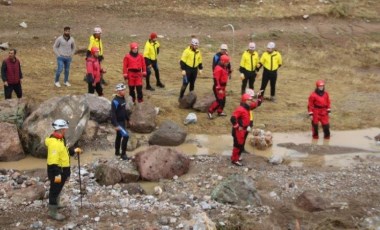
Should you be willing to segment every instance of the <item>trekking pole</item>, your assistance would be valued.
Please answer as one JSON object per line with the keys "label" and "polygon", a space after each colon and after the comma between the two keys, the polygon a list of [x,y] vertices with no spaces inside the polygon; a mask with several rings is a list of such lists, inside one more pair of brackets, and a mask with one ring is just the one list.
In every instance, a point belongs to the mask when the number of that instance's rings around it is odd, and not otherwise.
{"label": "trekking pole", "polygon": [[81,209],[82,207],[82,194],[83,196],[82,192],[81,179],[81,175],[80,160],[80,155],[82,152],[83,151],[79,148],[77,148],[73,151],[75,151],[77,156],[78,162],[78,167],[79,181],[80,193],[80,197]]}

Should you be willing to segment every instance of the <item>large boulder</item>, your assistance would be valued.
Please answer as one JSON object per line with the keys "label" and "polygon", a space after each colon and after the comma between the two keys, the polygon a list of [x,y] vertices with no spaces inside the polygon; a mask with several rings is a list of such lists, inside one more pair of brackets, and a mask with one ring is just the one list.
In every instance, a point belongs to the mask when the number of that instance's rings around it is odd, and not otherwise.
{"label": "large boulder", "polygon": [[157,115],[154,106],[149,103],[138,103],[133,109],[130,119],[131,127],[130,125],[131,130],[136,132],[139,133],[151,133],[156,127],[156,117]]}
{"label": "large boulder", "polygon": [[192,92],[188,94],[183,97],[184,98],[179,99],[179,108],[185,109],[189,109],[192,108],[197,99],[197,95],[193,92]]}
{"label": "large boulder", "polygon": [[180,176],[187,173],[189,169],[190,165],[190,159],[186,156],[175,149],[157,146],[152,146],[147,149],[143,151],[137,153],[135,157],[135,162],[138,170],[142,179],[150,181],[157,181],[161,179],[172,179],[175,175]]}
{"label": "large boulder", "polygon": [[25,157],[24,151],[18,134],[17,127],[15,124],[12,124],[4,122],[0,122],[0,131],[1,129],[0,136],[0,161],[16,161],[21,159]]}
{"label": "large boulder", "polygon": [[212,94],[208,94],[210,95],[203,95],[203,97],[201,98],[197,98],[197,99],[193,106],[193,109],[202,112],[208,112],[208,110],[211,105],[215,100],[215,96]]}
{"label": "large boulder", "polygon": [[24,99],[18,100],[20,99],[10,99],[8,100],[4,100],[0,101],[0,122],[5,122],[13,124],[16,124],[20,128],[26,116],[26,110],[27,104],[25,100]]}
{"label": "large boulder", "polygon": [[122,181],[122,177],[120,171],[116,166],[109,164],[99,164],[95,169],[95,176],[96,180],[100,185],[104,185],[108,186],[109,185],[113,185]]}
{"label": "large boulder", "polygon": [[90,115],[89,108],[85,96],[71,95],[60,97],[54,97],[44,102],[34,111],[27,118],[24,122],[22,128],[22,141],[25,150],[35,157],[46,158],[47,154],[46,147],[44,143],[45,138],[52,133],[53,129],[51,124],[57,119],[64,119],[69,121],[69,128],[66,134],[67,145],[71,146],[76,143],[82,134]]}
{"label": "large boulder", "polygon": [[254,185],[254,181],[252,177],[241,175],[233,174],[220,183],[212,192],[211,195],[212,199],[218,202],[223,203],[241,206],[248,206],[246,205],[256,206],[261,205],[261,200],[256,189]]}
{"label": "large boulder", "polygon": [[87,102],[89,106],[90,114],[90,119],[95,121],[99,123],[103,123],[109,121],[110,119],[111,101],[104,97],[99,97],[93,94],[85,94],[85,99]]}
{"label": "large boulder", "polygon": [[187,134],[186,130],[185,130],[177,124],[171,121],[167,120],[162,123],[157,130],[153,132],[149,139],[149,143],[150,145],[171,146],[177,146],[181,144],[185,141]]}

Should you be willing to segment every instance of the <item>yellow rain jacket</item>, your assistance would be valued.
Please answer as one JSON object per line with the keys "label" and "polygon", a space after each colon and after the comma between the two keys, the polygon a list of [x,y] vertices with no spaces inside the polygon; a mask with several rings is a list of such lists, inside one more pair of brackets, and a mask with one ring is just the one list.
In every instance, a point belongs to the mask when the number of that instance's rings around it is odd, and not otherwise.
{"label": "yellow rain jacket", "polygon": [[263,65],[265,69],[272,71],[276,71],[282,64],[282,58],[281,54],[277,51],[273,51],[272,53],[268,53],[266,50],[262,55],[260,59],[260,63]]}
{"label": "yellow rain jacket", "polygon": [[88,51],[92,51],[91,50],[92,47],[96,47],[99,48],[99,56],[103,56],[103,49],[102,40],[94,37],[94,35],[91,35],[89,39],[89,42]]}
{"label": "yellow rain jacket", "polygon": [[[197,68],[202,69],[202,57],[201,53],[199,49],[198,49],[194,51],[190,46],[184,50],[181,58],[181,62],[185,64],[188,68]],[[185,70],[182,65],[181,64],[181,69]]]}
{"label": "yellow rain jacket", "polygon": [[160,45],[158,41],[152,42],[149,40],[148,40],[145,45],[144,50],[144,55],[143,53],[144,58],[146,58],[153,61],[156,60],[157,60]]}
{"label": "yellow rain jacket", "polygon": [[251,53],[247,50],[242,54],[241,62],[240,63],[240,67],[243,68],[248,71],[255,71],[259,66],[259,56],[257,52],[255,51]]}
{"label": "yellow rain jacket", "polygon": [[64,138],[58,138],[53,135],[50,136],[45,139],[45,144],[48,150],[47,159],[48,171],[48,175],[51,176],[55,176],[61,174],[65,174],[66,176],[70,176],[70,156],[68,148],[66,147],[65,140]]}

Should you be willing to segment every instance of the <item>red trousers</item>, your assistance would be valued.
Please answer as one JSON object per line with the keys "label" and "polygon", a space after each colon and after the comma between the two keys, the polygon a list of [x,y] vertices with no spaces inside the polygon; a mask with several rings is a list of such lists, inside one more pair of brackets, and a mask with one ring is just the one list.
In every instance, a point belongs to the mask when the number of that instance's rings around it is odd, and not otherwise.
{"label": "red trousers", "polygon": [[242,151],[243,151],[244,147],[245,140],[247,136],[247,134],[246,136],[247,131],[245,128],[241,130],[238,129],[238,128],[234,128],[232,129],[233,143],[233,149],[231,159],[231,161],[238,161]]}

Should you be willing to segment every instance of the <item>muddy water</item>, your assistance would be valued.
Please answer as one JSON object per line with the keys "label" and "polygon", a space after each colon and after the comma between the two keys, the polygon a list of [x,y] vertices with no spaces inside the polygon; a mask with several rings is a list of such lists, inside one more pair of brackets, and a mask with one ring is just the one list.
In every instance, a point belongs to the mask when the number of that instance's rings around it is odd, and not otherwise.
{"label": "muddy water", "polygon": [[[272,147],[264,151],[254,149],[247,143],[245,149],[253,154],[269,158],[273,155],[280,155],[284,157],[291,166],[329,166],[346,167],[358,161],[358,157],[363,159],[370,158],[380,160],[380,145],[375,142],[374,137],[380,133],[380,128],[370,128],[370,129],[347,131],[332,131],[332,138],[327,142],[322,139],[315,141],[312,140],[310,132],[286,133],[273,133],[274,142]],[[221,155],[230,156],[232,148],[232,137],[229,135],[217,135],[189,134],[185,143],[175,148],[189,155]],[[348,147],[366,150],[371,152],[359,152],[343,154],[328,154],[330,155],[301,153],[294,150],[280,147],[276,144],[289,142],[300,144],[308,143],[315,145],[324,145]],[[0,168],[11,168],[20,170],[24,170],[40,168],[46,168],[46,160],[29,156],[17,162],[0,162]],[[114,157],[113,150],[106,151],[86,152],[81,156],[81,165],[90,163],[99,158],[110,158]],[[132,155],[148,147],[142,147],[131,153],[129,151],[128,155]],[[72,157],[72,165],[78,164]]]}

